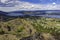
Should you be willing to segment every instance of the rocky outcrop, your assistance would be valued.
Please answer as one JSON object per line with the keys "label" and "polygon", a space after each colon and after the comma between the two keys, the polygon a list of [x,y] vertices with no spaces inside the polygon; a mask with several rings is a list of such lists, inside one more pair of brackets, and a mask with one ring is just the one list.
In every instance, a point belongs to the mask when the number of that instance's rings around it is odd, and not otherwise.
{"label": "rocky outcrop", "polygon": [[17,39],[16,35],[8,34],[3,34],[5,35],[0,35],[0,40],[20,40],[18,39]]}
{"label": "rocky outcrop", "polygon": [[36,33],[33,35],[28,37],[24,37],[21,39],[19,40],[57,40],[54,38],[55,37],[48,33]]}

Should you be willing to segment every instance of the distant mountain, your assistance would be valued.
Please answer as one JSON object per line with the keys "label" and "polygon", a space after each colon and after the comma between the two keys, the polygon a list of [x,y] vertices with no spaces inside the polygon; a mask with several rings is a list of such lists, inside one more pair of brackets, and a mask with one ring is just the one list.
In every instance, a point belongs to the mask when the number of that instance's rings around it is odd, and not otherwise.
{"label": "distant mountain", "polygon": [[22,17],[35,16],[40,16],[45,15],[43,16],[52,15],[60,15],[60,10],[36,10],[34,11],[16,11],[6,12],[0,11],[0,15],[3,16],[16,17]]}
{"label": "distant mountain", "polygon": [[11,17],[19,17],[30,16],[28,14],[24,14],[24,12],[22,11],[18,11],[10,12],[6,12],[0,11],[0,16]]}
{"label": "distant mountain", "polygon": [[0,11],[0,16],[8,16],[5,14],[9,14],[6,12]]}

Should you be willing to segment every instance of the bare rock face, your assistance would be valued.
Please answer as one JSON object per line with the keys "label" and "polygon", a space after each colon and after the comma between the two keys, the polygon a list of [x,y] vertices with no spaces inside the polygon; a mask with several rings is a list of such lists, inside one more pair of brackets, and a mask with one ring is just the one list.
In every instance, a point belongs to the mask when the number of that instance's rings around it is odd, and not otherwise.
{"label": "bare rock face", "polygon": [[57,40],[54,38],[55,37],[50,34],[42,33],[36,33],[33,35],[28,37],[24,37],[21,39],[19,40]]}

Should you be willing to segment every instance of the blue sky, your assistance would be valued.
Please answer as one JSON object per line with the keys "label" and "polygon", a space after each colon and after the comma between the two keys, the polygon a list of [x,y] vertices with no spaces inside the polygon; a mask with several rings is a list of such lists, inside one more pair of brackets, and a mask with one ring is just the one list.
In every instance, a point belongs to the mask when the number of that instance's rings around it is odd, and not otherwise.
{"label": "blue sky", "polygon": [[[55,2],[56,4],[60,4],[60,0],[18,0],[21,1],[28,2],[36,4],[49,4]],[[3,2],[6,0],[1,0]]]}
{"label": "blue sky", "polygon": [[55,2],[56,4],[60,4],[60,0],[19,0],[21,1],[28,2],[36,4],[49,4]]}

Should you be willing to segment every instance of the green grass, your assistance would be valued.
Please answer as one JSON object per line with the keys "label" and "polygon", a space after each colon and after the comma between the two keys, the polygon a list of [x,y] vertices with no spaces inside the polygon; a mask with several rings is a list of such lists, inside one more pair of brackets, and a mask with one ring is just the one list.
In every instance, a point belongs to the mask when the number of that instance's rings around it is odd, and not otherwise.
{"label": "green grass", "polygon": [[[59,34],[60,36],[60,19],[53,18],[49,18],[39,17],[38,18],[34,17],[30,17],[28,18],[18,18],[8,21],[5,22],[1,21],[0,26],[1,26],[0,30],[0,34],[3,30],[4,31],[6,35],[6,32],[8,34],[21,35],[18,37],[22,37],[20,38],[25,37],[31,35],[33,35],[35,32],[44,33],[57,34],[55,35]],[[7,27],[8,25],[11,29],[11,31],[6,31],[8,30]],[[32,31],[30,35],[30,30],[29,29],[33,30]]]}

